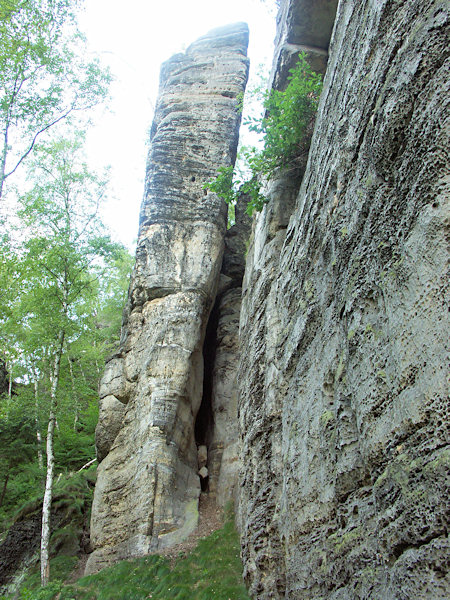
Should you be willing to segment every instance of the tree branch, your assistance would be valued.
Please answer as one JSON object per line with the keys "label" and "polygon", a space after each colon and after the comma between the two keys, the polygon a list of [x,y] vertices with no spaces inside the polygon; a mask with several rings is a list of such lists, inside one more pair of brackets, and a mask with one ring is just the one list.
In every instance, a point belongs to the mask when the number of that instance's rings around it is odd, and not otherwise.
{"label": "tree branch", "polygon": [[38,137],[47,130],[68,116],[74,109],[73,105],[71,108],[62,115],[38,131],[35,135],[28,149],[22,156],[16,164],[16,166],[10,171],[4,175],[4,180],[15,172],[20,165],[26,158],[30,154],[34,147]]}
{"label": "tree branch", "polygon": [[98,459],[94,458],[81,467],[77,472],[78,473],[92,465],[92,464]]}

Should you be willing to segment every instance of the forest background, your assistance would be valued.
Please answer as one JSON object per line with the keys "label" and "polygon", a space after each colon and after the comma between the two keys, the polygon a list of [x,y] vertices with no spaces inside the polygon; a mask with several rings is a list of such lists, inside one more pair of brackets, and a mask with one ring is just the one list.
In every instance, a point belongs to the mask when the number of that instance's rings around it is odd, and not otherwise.
{"label": "forest background", "polygon": [[107,196],[108,172],[95,173],[87,163],[85,156],[85,134],[96,108],[107,100],[112,75],[99,61],[86,53],[86,40],[78,29],[76,15],[80,3],[76,0],[0,0],[0,405],[0,527],[3,538],[23,505],[36,501],[41,504],[42,517],[40,562],[42,585],[49,582],[50,516],[52,498],[70,476],[95,462],[94,431],[98,416],[97,389],[105,358],[117,342],[132,258],[122,245],[112,240],[100,217],[102,204]]}

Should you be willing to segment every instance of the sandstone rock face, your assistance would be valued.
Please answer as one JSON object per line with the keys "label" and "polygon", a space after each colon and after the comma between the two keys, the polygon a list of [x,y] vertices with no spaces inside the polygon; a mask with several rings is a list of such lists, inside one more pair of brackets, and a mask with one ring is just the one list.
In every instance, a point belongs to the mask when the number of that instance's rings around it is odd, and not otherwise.
{"label": "sandstone rock face", "polygon": [[244,194],[236,207],[236,224],[229,229],[225,238],[225,250],[216,304],[214,309],[215,323],[215,336],[213,344],[214,349],[211,374],[211,401],[212,423],[209,457],[210,478],[209,483],[209,491],[215,495],[219,505],[224,506],[232,500],[237,511],[239,499],[238,494],[239,455],[240,451],[238,420],[238,396],[237,373],[239,353],[239,321],[241,308],[242,282],[245,266],[245,256],[251,225],[250,218],[244,213],[248,199]]}
{"label": "sandstone rock face", "polygon": [[[240,510],[245,574],[253,598],[326,599],[443,599],[449,596],[448,561],[448,422],[448,219],[449,215],[448,136],[448,5],[445,1],[340,1],[330,46],[327,72],[306,171],[298,194],[282,182],[272,183],[272,199],[255,221],[244,283],[240,338],[240,428],[242,441],[240,489]],[[298,33],[295,44],[303,44],[294,17],[307,2],[282,2],[280,30]],[[303,43],[324,48],[317,40]]]}
{"label": "sandstone rock face", "polygon": [[215,298],[222,261],[226,223],[226,206],[214,195],[203,190],[203,184],[214,176],[218,167],[231,165],[235,159],[239,124],[238,95],[244,91],[248,72],[246,53],[248,33],[246,24],[238,24],[213,31],[190,46],[185,54],[178,54],[164,64],[161,71],[160,92],[152,128],[144,200],[142,204],[136,261],[125,314],[120,350],[107,365],[100,390],[101,402],[97,441],[100,462],[93,506],[91,532],[94,551],[87,564],[87,573],[94,572],[116,560],[144,554],[179,542],[195,528],[198,516],[197,506],[200,487],[195,424],[203,393],[203,344],[207,322]]}
{"label": "sandstone rock face", "polygon": [[270,82],[271,86],[278,89],[283,89],[286,83],[289,70],[294,67],[298,59],[299,52],[307,52],[311,66],[317,72],[323,73],[326,68],[328,53],[328,47],[334,22],[338,0],[316,0],[312,2],[308,0],[283,0],[280,4],[280,8],[277,18],[277,32],[275,42],[275,50]]}

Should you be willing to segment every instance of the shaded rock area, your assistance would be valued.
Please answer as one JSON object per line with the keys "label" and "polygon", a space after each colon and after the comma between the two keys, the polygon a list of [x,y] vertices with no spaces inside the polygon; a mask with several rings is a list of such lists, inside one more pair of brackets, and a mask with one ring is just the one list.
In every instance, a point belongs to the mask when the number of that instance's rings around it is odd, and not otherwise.
{"label": "shaded rock area", "polygon": [[295,66],[300,52],[306,52],[312,68],[317,72],[324,73],[326,68],[328,53],[328,47],[334,23],[338,0],[292,0],[284,0],[280,3],[280,7],[277,17],[277,28],[274,57],[270,81],[270,86],[277,89],[284,89],[290,69]]}
{"label": "shaded rock area", "polygon": [[248,66],[246,55],[248,32],[246,24],[237,24],[212,31],[189,47],[185,54],[177,54],[164,64],[161,71],[160,90],[152,129],[144,198],[141,210],[136,262],[130,287],[119,352],[108,362],[100,389],[100,420],[96,435],[100,463],[93,505],[91,533],[94,550],[87,564],[87,573],[94,572],[116,560],[141,555],[176,545],[190,534],[197,525],[200,488],[197,446],[206,444],[207,420],[196,428],[196,420],[204,392],[203,346],[208,319],[215,300],[222,262],[226,229],[226,206],[217,196],[203,189],[203,185],[215,175],[219,167],[234,164],[240,119],[238,104],[247,82]]}
{"label": "shaded rock area", "polygon": [[[448,164],[449,9],[446,1],[339,1],[329,50],[328,67],[307,166],[299,191],[274,181],[271,201],[256,219],[245,274],[241,320],[239,383],[239,408],[242,443],[240,489],[240,510],[245,576],[253,598],[326,599],[445,599],[450,593],[448,526],[449,503],[448,282],[449,173]],[[280,8],[279,40],[295,36],[295,43],[323,47],[323,42],[303,39],[295,15],[313,7],[320,4],[285,0]],[[291,206],[283,228],[279,206]],[[284,86],[274,75],[274,85]],[[323,14],[328,28],[329,12]]]}
{"label": "shaded rock area", "polygon": [[237,509],[239,500],[237,492],[240,453],[238,419],[238,397],[237,372],[239,352],[239,320],[241,308],[242,283],[245,266],[245,258],[251,227],[251,221],[245,211],[249,198],[243,194],[235,208],[236,224],[228,230],[225,239],[225,249],[216,303],[213,311],[215,332],[213,346],[214,350],[210,373],[211,377],[211,402],[212,424],[209,446],[209,491],[216,496],[218,504],[223,507],[231,500]]}
{"label": "shaded rock area", "polygon": [[8,584],[12,583],[15,577],[19,574],[21,570],[26,568],[37,559],[36,553],[38,552],[40,545],[41,521],[41,514],[38,513],[25,520],[14,523],[9,530],[5,540],[0,546],[0,593],[8,593]]}

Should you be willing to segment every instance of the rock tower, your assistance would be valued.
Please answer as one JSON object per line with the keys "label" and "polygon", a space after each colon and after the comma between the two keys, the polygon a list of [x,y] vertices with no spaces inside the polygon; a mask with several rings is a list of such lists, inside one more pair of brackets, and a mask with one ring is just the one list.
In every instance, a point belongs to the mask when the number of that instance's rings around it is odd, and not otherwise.
{"label": "rock tower", "polygon": [[314,128],[294,171],[282,169],[265,186],[268,202],[250,225],[243,220],[225,234],[225,206],[201,187],[222,166],[234,162],[239,121],[236,96],[245,89],[247,29],[241,25],[212,32],[163,66],[160,97],[154,123],[136,260],[119,353],[108,363],[101,389],[101,408],[97,439],[100,464],[93,510],[92,532],[95,549],[87,567],[91,572],[117,559],[161,549],[182,539],[195,527],[201,474],[220,501],[236,499],[245,577],[252,598],[302,600],[445,600],[450,597],[448,524],[449,498],[448,304],[449,144],[449,6],[445,0],[281,0],[271,86],[282,91],[301,50],[315,70],[324,73],[324,84]]}
{"label": "rock tower", "polygon": [[198,436],[206,437],[196,420],[203,398],[204,368],[203,347],[207,325],[218,287],[226,233],[227,207],[217,196],[203,189],[204,183],[214,177],[219,167],[234,164],[240,123],[239,100],[245,89],[248,72],[247,46],[248,30],[244,23],[214,30],[191,45],[185,53],[175,55],[162,66],[159,96],[152,126],[144,195],[141,211],[136,260],[125,311],[119,352],[108,362],[101,386],[100,418],[96,434],[100,462],[93,506],[91,536],[94,550],[89,559],[86,572],[94,572],[116,560],[141,555],[175,544],[185,538],[196,526],[198,518],[198,501],[201,483],[198,473]]}

